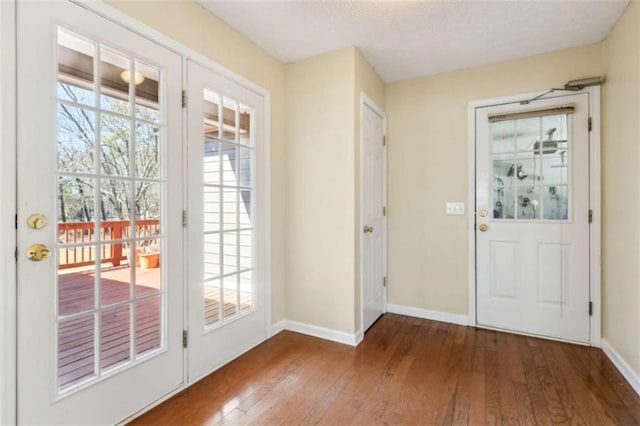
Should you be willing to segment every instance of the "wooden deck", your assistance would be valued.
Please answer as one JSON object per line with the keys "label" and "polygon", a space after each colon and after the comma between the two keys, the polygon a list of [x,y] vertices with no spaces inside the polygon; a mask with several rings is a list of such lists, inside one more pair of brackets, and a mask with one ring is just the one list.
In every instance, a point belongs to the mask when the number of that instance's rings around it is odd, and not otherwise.
{"label": "wooden deck", "polygon": [[[217,287],[209,286],[205,286],[205,325],[213,325],[219,321],[219,315],[220,303],[219,290]],[[236,308],[238,304],[237,299],[237,291],[226,289],[224,291],[224,296],[223,315],[225,319],[232,317],[237,313]],[[240,311],[248,309],[252,307],[251,294],[252,293],[240,292]]]}
{"label": "wooden deck", "polygon": [[[95,325],[93,313],[71,320],[62,321],[59,325],[58,334],[58,373],[60,389],[64,389],[96,373],[94,365],[95,349],[94,341],[95,333]],[[140,354],[158,348],[161,342],[160,327],[160,298],[159,294],[160,276],[160,268],[147,269],[135,268],[136,280],[135,295],[151,297],[135,303],[134,311],[136,327],[135,338],[135,353]],[[101,313],[100,369],[105,369],[130,360],[131,354],[131,335],[130,331],[131,305],[126,304],[116,308],[106,309]],[[90,310],[94,307],[95,295],[94,288],[95,276],[92,270],[61,273],[59,277],[59,311],[62,316]],[[130,294],[131,268],[127,267],[105,269],[101,270],[101,297],[103,306],[129,300]],[[205,287],[206,324],[215,324],[219,319],[220,296],[217,287]],[[224,318],[236,315],[237,293],[233,290],[224,290]],[[250,294],[242,293],[240,309],[248,309],[251,305]]]}

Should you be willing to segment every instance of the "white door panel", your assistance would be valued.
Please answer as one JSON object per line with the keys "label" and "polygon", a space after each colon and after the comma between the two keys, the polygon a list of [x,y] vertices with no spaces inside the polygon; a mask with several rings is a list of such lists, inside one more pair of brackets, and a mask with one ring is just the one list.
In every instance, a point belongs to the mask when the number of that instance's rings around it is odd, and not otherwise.
{"label": "white door panel", "polygon": [[189,381],[194,381],[236,357],[266,338],[266,318],[264,270],[265,231],[264,214],[265,198],[264,181],[261,177],[265,175],[263,126],[264,122],[264,98],[189,60],[187,67],[188,79],[188,228],[189,253],[188,257],[189,315]]}
{"label": "white door panel", "polygon": [[383,127],[384,119],[365,103],[362,109],[362,149],[363,153],[362,162],[362,215],[363,233],[361,250],[362,254],[363,318],[363,330],[367,330],[384,311],[384,290],[383,283],[385,272],[384,264],[385,244],[385,219],[383,215],[384,197],[384,146],[383,141],[384,131]]}
{"label": "white door panel", "polygon": [[[183,351],[181,339],[183,324],[182,240],[181,203],[167,203],[167,199],[182,200],[181,159],[181,57],[71,2],[18,2],[18,388],[18,421],[22,424],[111,424],[121,421],[179,386],[183,381]],[[33,243],[47,245],[52,257],[35,262],[26,257]],[[34,213],[44,216],[29,226],[28,217]],[[123,72],[128,71],[131,77],[127,83]]]}
{"label": "white door panel", "polygon": [[[477,324],[581,342],[589,342],[589,179],[588,94],[578,94],[537,101],[528,105],[511,104],[478,109],[476,114],[477,134],[476,244],[477,250]],[[516,116],[511,113],[547,110],[568,105],[570,111],[558,110],[551,114],[544,113]],[[508,113],[506,118],[494,117]]]}

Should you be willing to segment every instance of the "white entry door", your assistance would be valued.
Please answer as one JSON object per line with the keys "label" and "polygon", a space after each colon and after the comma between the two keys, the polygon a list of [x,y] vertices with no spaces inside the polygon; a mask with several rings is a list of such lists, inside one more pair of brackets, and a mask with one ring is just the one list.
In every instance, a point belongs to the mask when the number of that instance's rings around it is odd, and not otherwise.
{"label": "white entry door", "polygon": [[579,342],[589,342],[590,331],[589,314],[590,277],[589,272],[589,168],[588,93],[539,100],[523,106],[517,103],[476,109],[477,139],[476,237],[477,251],[477,324]]}
{"label": "white entry door", "polygon": [[188,217],[189,355],[189,381],[194,381],[236,357],[267,338],[265,285],[265,259],[266,151],[264,136],[264,98],[249,90],[189,60],[187,67],[188,83]]}
{"label": "white entry door", "polygon": [[183,381],[183,281],[181,204],[182,194],[181,57],[71,2],[18,2],[18,218],[18,423],[25,424],[114,424],[180,386]]}
{"label": "white entry door", "polygon": [[383,313],[385,309],[385,276],[386,226],[384,206],[385,195],[384,140],[384,117],[365,101],[362,105],[362,161],[361,202],[362,220],[361,259],[363,308],[363,330],[366,331]]}

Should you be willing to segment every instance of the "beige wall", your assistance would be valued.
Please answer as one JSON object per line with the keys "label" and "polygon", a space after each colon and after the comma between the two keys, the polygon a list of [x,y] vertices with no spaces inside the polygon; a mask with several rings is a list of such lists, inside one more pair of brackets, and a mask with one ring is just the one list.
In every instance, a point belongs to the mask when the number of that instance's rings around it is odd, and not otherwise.
{"label": "beige wall", "polygon": [[286,95],[288,156],[287,209],[288,234],[287,260],[287,319],[355,334],[361,327],[361,311],[359,252],[359,221],[360,93],[364,92],[382,108],[384,104],[384,83],[364,59],[356,48],[350,47],[309,59],[286,65]]}
{"label": "beige wall", "polygon": [[288,319],[345,332],[353,332],[355,328],[354,315],[354,214],[354,64],[354,48],[347,48],[298,62],[286,65],[286,132],[288,152],[287,173],[287,295],[286,302]]}
{"label": "beige wall", "polygon": [[603,43],[603,57],[608,79],[603,88],[603,138],[602,167],[603,225],[602,229],[603,243],[602,271],[603,294],[603,336],[639,375],[640,371],[640,275],[639,271],[640,241],[640,175],[638,171],[640,151],[640,4],[633,2]]}
{"label": "beige wall", "polygon": [[[385,84],[378,75],[373,67],[370,66],[360,51],[354,48],[355,86],[355,91],[357,115],[359,121],[360,103],[360,94],[365,93],[376,105],[384,110],[385,102]],[[360,130],[358,125],[356,128],[356,138],[360,139]]]}
{"label": "beige wall", "polygon": [[467,218],[463,216],[445,216],[446,201],[464,201],[467,209],[468,156],[467,109],[470,101],[542,90],[563,85],[567,80],[603,74],[601,45],[597,44],[485,66],[387,85],[386,94],[386,107],[388,115],[389,221],[389,303],[457,314],[467,314]]}
{"label": "beige wall", "polygon": [[286,150],[284,130],[284,65],[245,37],[196,3],[191,1],[163,1],[159,2],[137,1],[109,1],[110,5],[154,29],[163,33],[193,50],[206,56],[217,63],[261,86],[270,92],[271,96],[271,239],[272,272],[271,276],[272,294],[272,324],[284,318],[285,266],[285,174]]}
{"label": "beige wall", "polygon": [[374,69],[369,65],[358,49],[354,49],[355,82],[354,87],[354,112],[355,120],[354,133],[355,149],[354,153],[355,159],[355,168],[354,172],[355,214],[354,222],[356,225],[354,231],[355,250],[354,254],[355,270],[354,280],[355,284],[354,292],[355,304],[354,310],[355,318],[355,331],[362,329],[361,306],[362,297],[361,292],[360,261],[360,240],[362,229],[364,225],[361,221],[360,202],[360,183],[361,141],[361,93],[365,94],[379,107],[384,111],[385,105],[385,85]]}

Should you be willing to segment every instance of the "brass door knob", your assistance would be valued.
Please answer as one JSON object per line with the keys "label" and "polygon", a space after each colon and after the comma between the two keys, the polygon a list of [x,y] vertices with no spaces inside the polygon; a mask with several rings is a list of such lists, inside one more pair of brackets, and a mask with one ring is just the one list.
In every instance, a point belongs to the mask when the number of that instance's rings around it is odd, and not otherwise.
{"label": "brass door knob", "polygon": [[480,224],[478,228],[481,232],[486,232],[488,229],[488,225],[483,223],[484,224]]}
{"label": "brass door knob", "polygon": [[369,233],[373,232],[373,227],[371,226],[364,226],[364,230],[363,228],[364,233]]}
{"label": "brass door knob", "polygon": [[51,254],[50,249],[46,245],[37,243],[32,245],[28,247],[26,255],[29,260],[38,262],[39,261],[45,260],[49,258]]}

